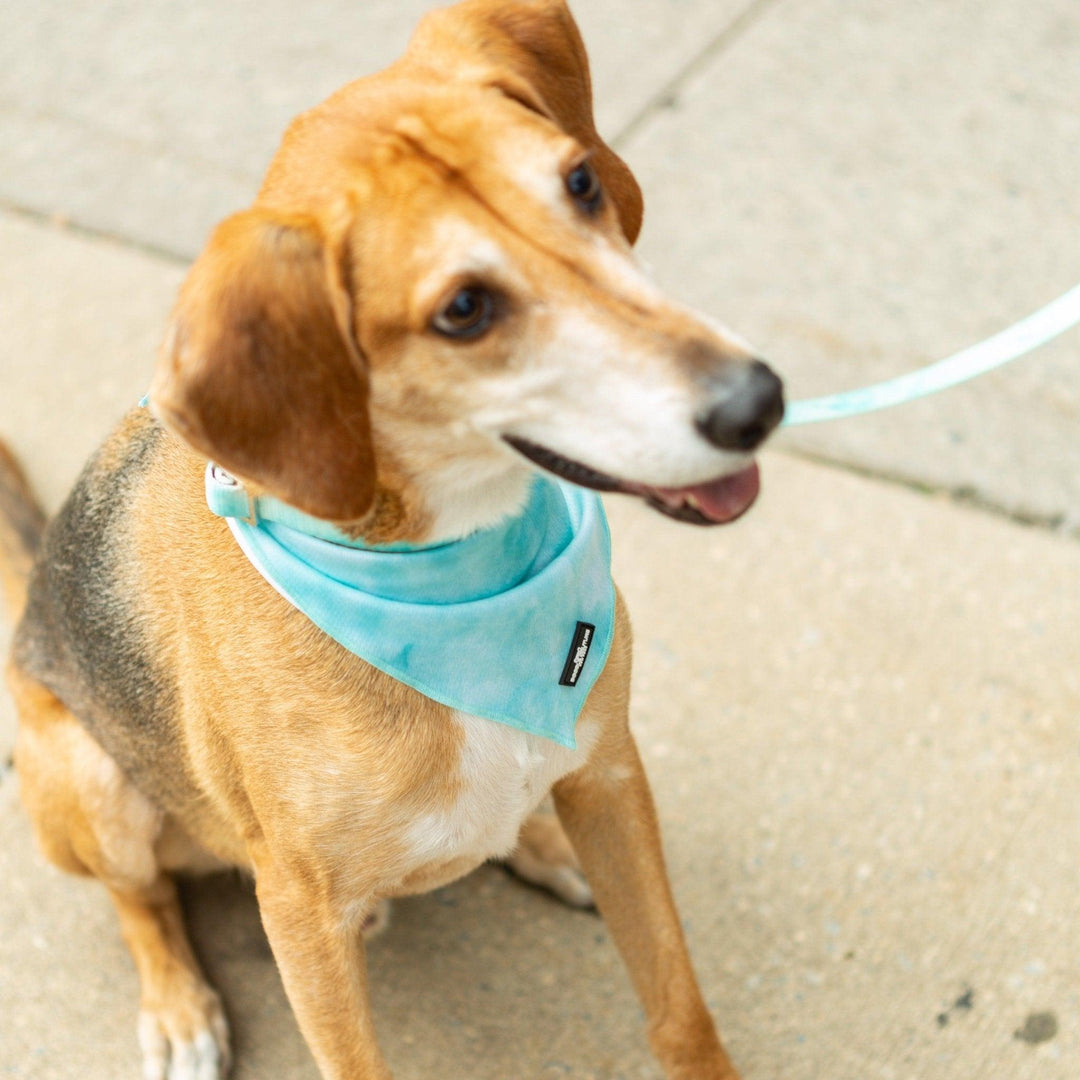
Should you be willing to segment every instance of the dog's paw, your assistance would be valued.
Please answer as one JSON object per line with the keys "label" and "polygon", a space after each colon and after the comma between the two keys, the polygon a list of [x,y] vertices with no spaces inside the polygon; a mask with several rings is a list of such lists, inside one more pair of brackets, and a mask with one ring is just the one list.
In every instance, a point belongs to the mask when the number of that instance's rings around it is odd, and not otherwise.
{"label": "dog's paw", "polygon": [[535,862],[526,856],[516,853],[507,860],[506,864],[515,875],[531,884],[546,890],[571,907],[589,910],[595,907],[592,891],[580,870],[571,866],[557,866]]}
{"label": "dog's paw", "polygon": [[187,1001],[175,1001],[152,1010],[144,1008],[140,1013],[138,1023],[138,1036],[143,1058],[143,1080],[225,1080],[231,1064],[231,1058],[228,1026],[218,996],[208,987],[202,986],[195,989]]}
{"label": "dog's paw", "polygon": [[503,861],[508,869],[518,877],[550,892],[570,906],[585,909],[594,907],[593,894],[580,868],[578,861],[557,817],[551,814],[535,813],[528,818],[522,828],[517,849]]}

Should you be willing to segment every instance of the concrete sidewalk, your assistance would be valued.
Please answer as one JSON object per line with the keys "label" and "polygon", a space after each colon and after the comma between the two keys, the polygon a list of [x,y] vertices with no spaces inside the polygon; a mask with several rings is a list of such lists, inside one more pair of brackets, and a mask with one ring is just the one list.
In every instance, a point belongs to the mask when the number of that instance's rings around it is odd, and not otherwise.
{"label": "concrete sidewalk", "polygon": [[[620,499],[610,501],[617,569],[637,626],[634,723],[661,808],[672,874],[705,990],[747,1080],[1074,1080],[1080,1075],[1080,596],[1080,546],[1069,533],[1080,502],[1076,334],[1008,373],[894,414],[785,437],[788,445],[916,484],[924,493],[777,452],[765,455],[763,500],[744,523],[710,532],[681,527]],[[1080,278],[1075,183],[1080,167],[1080,41],[1069,0],[902,5],[883,2],[583,2],[576,5],[596,66],[599,115],[643,180],[648,208],[643,250],[671,291],[725,318],[767,348],[799,396],[888,375],[976,340],[1056,295]],[[18,449],[50,507],[56,507],[88,452],[146,385],[161,327],[188,257],[216,218],[243,204],[288,117],[340,83],[393,57],[425,3],[321,3],[322,19],[279,0],[248,16],[242,6],[101,3],[78,10],[48,0],[0,13],[0,197],[26,213],[0,213],[0,433]],[[567,910],[488,868],[441,892],[401,904],[370,958],[379,1029],[396,1076],[455,1080],[656,1077],[625,975],[600,921]],[[0,1075],[41,1080],[119,1080],[137,1076],[135,979],[103,891],[41,864],[8,772],[0,778]],[[230,877],[193,884],[186,893],[199,950],[225,997],[236,1033],[237,1080],[315,1080],[316,1072],[288,1012],[248,886]],[[924,490],[960,491],[1006,514],[976,511]],[[11,750],[11,705],[0,695],[0,761]],[[113,237],[90,236],[40,220],[55,215]],[[1024,528],[1005,513],[1058,526]]]}
{"label": "concrete sidewalk", "polygon": [[[1002,329],[1080,281],[1080,200],[1080,25],[1073,0],[956,0],[948,4],[853,0],[580,0],[573,4],[593,60],[597,121],[644,182],[647,212],[640,249],[665,286],[748,336],[785,375],[793,398],[851,387],[914,369]],[[196,254],[216,221],[249,202],[288,120],[342,84],[395,58],[429,0],[322,0],[305,6],[286,0],[235,4],[42,0],[0,7],[0,201],[186,259]],[[1080,385],[1075,338],[945,397],[875,417],[790,432],[784,444],[923,486],[954,492],[1025,518],[1080,531]]]}

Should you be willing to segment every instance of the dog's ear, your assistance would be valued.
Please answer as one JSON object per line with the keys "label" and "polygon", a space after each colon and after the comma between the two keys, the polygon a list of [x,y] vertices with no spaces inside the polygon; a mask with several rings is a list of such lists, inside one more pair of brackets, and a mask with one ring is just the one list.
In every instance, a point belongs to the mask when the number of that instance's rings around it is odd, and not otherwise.
{"label": "dog's ear", "polygon": [[302,511],[333,521],[356,520],[368,510],[373,499],[375,474],[368,410],[368,384],[364,362],[354,341],[345,256],[326,240],[318,223],[312,218],[253,209],[228,218],[216,229],[182,287],[151,388],[151,403],[160,420],[196,449],[224,467]]}
{"label": "dog's ear", "polygon": [[629,168],[601,139],[594,125],[591,84],[588,61],[580,32],[564,0],[464,0],[454,6],[427,14],[412,38],[407,57],[429,68],[441,69],[448,79],[465,77],[498,88],[521,103],[552,118],[562,129],[593,151],[592,162],[607,193],[615,204],[622,229],[630,244],[636,241],[644,215],[641,191]]}

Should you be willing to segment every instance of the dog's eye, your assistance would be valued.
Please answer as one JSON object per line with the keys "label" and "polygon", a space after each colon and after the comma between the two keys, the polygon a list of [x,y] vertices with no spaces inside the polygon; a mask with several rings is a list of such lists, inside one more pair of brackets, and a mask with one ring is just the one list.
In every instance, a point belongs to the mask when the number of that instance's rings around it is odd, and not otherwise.
{"label": "dog's eye", "polygon": [[482,288],[473,286],[464,288],[458,291],[447,305],[434,317],[433,326],[437,331],[447,336],[458,338],[469,338],[478,336],[488,329],[492,321],[494,310],[492,295]]}
{"label": "dog's eye", "polygon": [[589,162],[585,161],[575,167],[566,177],[566,187],[570,195],[584,208],[591,213],[596,211],[599,206],[602,192],[599,179]]}

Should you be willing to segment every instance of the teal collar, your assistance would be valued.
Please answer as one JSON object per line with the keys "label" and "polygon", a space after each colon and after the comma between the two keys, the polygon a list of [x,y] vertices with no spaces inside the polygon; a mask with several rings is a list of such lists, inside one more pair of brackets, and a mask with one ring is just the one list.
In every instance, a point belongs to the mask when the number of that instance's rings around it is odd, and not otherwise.
{"label": "teal collar", "polygon": [[[304,513],[268,495],[251,496],[236,479],[223,469],[211,462],[205,472],[205,490],[207,503],[212,512],[221,517],[242,520],[253,526],[267,522],[285,525],[300,532],[344,546],[363,548],[376,547],[354,539],[328,522]],[[403,549],[413,545],[399,545]]]}
{"label": "teal collar", "polygon": [[282,596],[349,651],[425,695],[455,709],[496,721],[574,748],[576,719],[607,658],[614,630],[614,590],[610,570],[610,539],[601,500],[592,492],[541,476],[535,480],[522,513],[456,541],[426,546],[400,544],[371,546],[349,537],[330,525],[267,497],[251,498],[230,475],[211,463],[206,472],[206,498],[211,511],[226,518],[236,540],[255,568]]}

